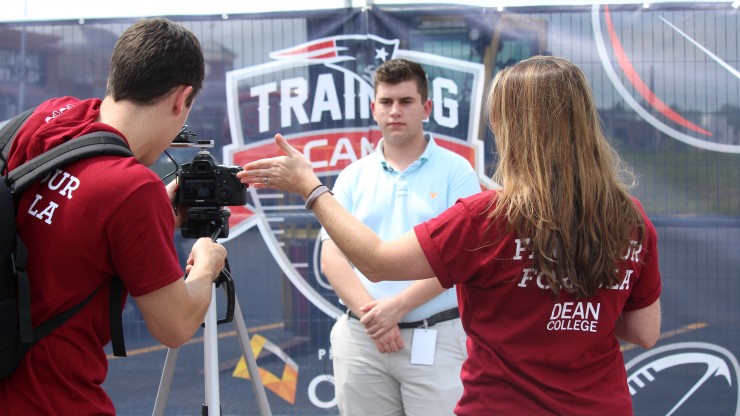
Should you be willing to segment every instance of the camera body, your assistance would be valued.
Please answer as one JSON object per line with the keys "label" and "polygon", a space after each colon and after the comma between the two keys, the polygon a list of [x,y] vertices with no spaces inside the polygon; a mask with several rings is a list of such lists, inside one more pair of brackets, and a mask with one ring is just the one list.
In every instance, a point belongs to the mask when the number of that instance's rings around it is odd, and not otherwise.
{"label": "camera body", "polygon": [[218,165],[211,154],[206,151],[200,151],[191,162],[182,164],[179,176],[179,182],[177,203],[188,207],[209,206],[234,206],[245,205],[247,201],[247,195],[246,188],[235,175],[242,170],[239,166]]}
{"label": "camera body", "polygon": [[197,238],[210,236],[214,238],[228,237],[228,219],[230,212],[222,208],[226,206],[241,206],[247,204],[247,194],[246,187],[235,175],[243,169],[238,166],[219,165],[208,151],[202,150],[196,155],[192,161],[181,165],[179,175],[179,183],[175,199],[176,205],[187,207],[187,218],[181,228],[181,233],[184,238]]}

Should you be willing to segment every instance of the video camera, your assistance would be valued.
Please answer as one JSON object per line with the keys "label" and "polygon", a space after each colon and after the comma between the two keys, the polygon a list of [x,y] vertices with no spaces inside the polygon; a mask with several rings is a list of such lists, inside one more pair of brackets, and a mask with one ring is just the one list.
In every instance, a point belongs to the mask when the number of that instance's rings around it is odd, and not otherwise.
{"label": "video camera", "polygon": [[228,220],[230,213],[224,206],[241,206],[247,204],[247,196],[246,187],[235,175],[243,169],[239,166],[219,165],[205,148],[213,146],[213,140],[193,140],[198,135],[185,126],[172,143],[171,147],[198,147],[202,149],[191,162],[182,164],[178,176],[178,186],[175,199],[175,204],[187,207],[187,217],[181,228],[181,233],[184,238],[198,238],[202,237],[225,238],[229,235]]}
{"label": "video camera", "polygon": [[[178,170],[178,185],[175,197],[175,206],[183,206],[187,209],[186,219],[181,227],[181,235],[185,238],[194,238],[209,237],[213,240],[229,237],[228,219],[231,214],[224,206],[241,206],[247,203],[246,187],[235,175],[243,169],[238,166],[219,165],[206,149],[213,146],[213,140],[196,140],[197,134],[185,125],[169,147],[201,148],[192,161],[181,165]],[[225,317],[217,320],[217,325],[233,321],[235,306],[235,290],[227,258],[224,268],[214,282],[217,287],[223,287],[226,293],[227,303]]]}

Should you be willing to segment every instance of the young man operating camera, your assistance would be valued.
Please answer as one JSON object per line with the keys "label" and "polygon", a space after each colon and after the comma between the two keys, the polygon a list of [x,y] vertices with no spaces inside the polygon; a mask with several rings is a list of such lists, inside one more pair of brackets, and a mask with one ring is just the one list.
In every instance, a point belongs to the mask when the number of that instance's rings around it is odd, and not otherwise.
{"label": "young man operating camera", "polygon": [[[152,335],[166,346],[177,347],[191,338],[203,321],[211,298],[212,284],[224,266],[226,250],[206,237],[196,241],[187,262],[187,279],[183,278],[172,238],[176,223],[171,204],[172,195],[158,177],[148,168],[170,144],[184,124],[204,78],[204,59],[198,38],[183,27],[163,18],[138,20],[120,36],[113,52],[105,99],[56,98],[40,104],[17,135],[9,155],[9,170],[56,145],[91,132],[112,132],[126,139],[135,157],[96,156],[64,166],[51,179],[34,184],[20,198],[17,218],[18,234],[29,250],[27,273],[31,282],[32,318],[34,326],[80,302],[95,291],[93,298],[72,318],[32,347],[12,375],[0,382],[0,415],[115,414],[114,406],[101,386],[107,374],[107,361],[103,347],[110,341],[109,308],[109,288],[112,276],[119,276],[136,302]],[[73,187],[65,187],[64,182],[75,182]],[[42,206],[56,207],[45,211]]]}

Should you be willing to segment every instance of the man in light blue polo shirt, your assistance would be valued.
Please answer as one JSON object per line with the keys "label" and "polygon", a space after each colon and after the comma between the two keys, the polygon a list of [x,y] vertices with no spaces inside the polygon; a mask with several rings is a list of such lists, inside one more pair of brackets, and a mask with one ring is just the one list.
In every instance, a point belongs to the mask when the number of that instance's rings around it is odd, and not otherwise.
{"label": "man in light blue polo shirt", "polygon": [[[348,310],[335,324],[331,332],[336,398],[342,415],[452,415],[455,404],[463,393],[459,375],[462,363],[466,357],[466,336],[460,323],[455,289],[444,290],[436,279],[372,283],[352,266],[326,233],[322,230],[321,266],[323,272]],[[374,152],[350,165],[340,173],[333,189],[334,196],[345,208],[375,231],[384,240],[394,239],[420,223],[436,216],[461,198],[481,191],[477,177],[469,162],[459,155],[438,146],[430,135],[424,133],[422,124],[431,111],[426,75],[420,65],[403,59],[393,59],[378,67],[375,74],[374,97],[371,108],[383,136]]]}

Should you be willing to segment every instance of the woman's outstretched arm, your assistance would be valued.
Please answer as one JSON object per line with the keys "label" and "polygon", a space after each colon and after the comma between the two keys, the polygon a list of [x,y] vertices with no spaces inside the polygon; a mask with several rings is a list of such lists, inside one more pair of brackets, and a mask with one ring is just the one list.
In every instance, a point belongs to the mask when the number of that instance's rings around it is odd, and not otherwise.
{"label": "woman's outstretched arm", "polygon": [[[311,209],[331,237],[333,241],[358,269],[371,281],[378,281],[397,278],[399,280],[416,280],[434,277],[434,274],[424,254],[413,230],[392,241],[384,242],[368,227],[349,213],[332,197],[330,192],[326,192],[314,199]],[[311,164],[302,153],[294,148],[278,133],[275,137],[278,146],[286,156],[262,159],[246,164],[243,171],[237,174],[243,183],[259,188],[275,189],[300,194],[305,200],[321,183],[313,171]]]}

